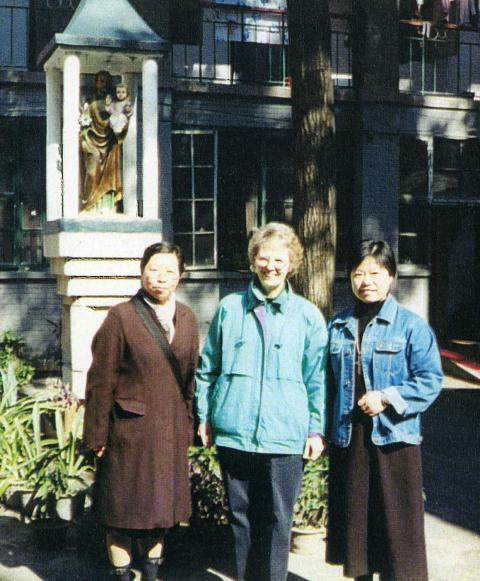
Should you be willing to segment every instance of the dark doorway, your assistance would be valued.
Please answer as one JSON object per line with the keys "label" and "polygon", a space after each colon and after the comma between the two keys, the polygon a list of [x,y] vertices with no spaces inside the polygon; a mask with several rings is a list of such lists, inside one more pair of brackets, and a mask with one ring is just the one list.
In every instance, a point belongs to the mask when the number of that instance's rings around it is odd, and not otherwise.
{"label": "dark doorway", "polygon": [[465,205],[434,206],[432,218],[432,266],[430,319],[440,339],[444,342],[453,339],[480,340],[480,207]]}

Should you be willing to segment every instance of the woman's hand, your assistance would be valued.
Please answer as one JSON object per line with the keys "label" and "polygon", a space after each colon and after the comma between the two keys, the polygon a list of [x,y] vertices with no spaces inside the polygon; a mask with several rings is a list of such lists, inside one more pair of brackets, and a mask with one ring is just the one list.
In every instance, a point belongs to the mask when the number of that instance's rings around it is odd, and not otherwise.
{"label": "woman's hand", "polygon": [[326,450],[326,440],[321,435],[307,438],[306,444],[304,449],[303,458],[307,460],[317,460]]}
{"label": "woman's hand", "polygon": [[200,438],[202,442],[203,446],[208,448],[213,445],[213,440],[211,428],[209,422],[204,422],[199,425],[197,433]]}
{"label": "woman's hand", "polygon": [[106,450],[106,446],[100,446],[102,447],[92,448],[93,453],[95,454],[97,458],[102,458]]}
{"label": "woman's hand", "polygon": [[380,391],[369,391],[360,398],[358,404],[363,413],[371,417],[375,416],[384,411],[387,407],[384,401],[384,394]]}

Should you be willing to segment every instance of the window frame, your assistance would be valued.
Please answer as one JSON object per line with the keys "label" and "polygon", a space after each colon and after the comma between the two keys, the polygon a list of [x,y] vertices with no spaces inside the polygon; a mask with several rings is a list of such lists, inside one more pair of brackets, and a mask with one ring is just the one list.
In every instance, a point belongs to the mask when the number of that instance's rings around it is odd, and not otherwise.
{"label": "window frame", "polygon": [[[183,168],[190,167],[190,177],[191,195],[188,199],[182,197],[178,198],[174,195],[173,188],[173,178],[172,181],[172,227],[175,202],[188,202],[191,204],[192,232],[178,232],[173,228],[173,237],[179,236],[192,235],[192,264],[186,265],[186,270],[210,270],[218,268],[218,254],[217,250],[218,228],[217,220],[218,166],[218,132],[214,129],[172,129],[172,140],[174,135],[188,135],[190,138],[190,166],[183,164],[176,164],[173,155],[173,147],[172,150],[172,177],[175,168]],[[201,198],[198,200],[195,196],[195,173],[194,138],[195,135],[213,135],[213,194],[212,198]],[[213,201],[213,232],[208,232],[208,234],[213,234],[213,264],[206,265],[196,264],[195,261],[196,238],[199,234],[195,230],[195,202],[198,201]],[[197,167],[211,167],[202,165]]]}
{"label": "window frame", "polygon": [[[21,140],[15,138],[15,132],[24,131],[24,124],[33,120],[41,121],[37,118],[18,118],[14,120],[4,120],[0,125],[0,131],[7,136],[5,147],[9,148],[10,182],[5,190],[0,192],[0,199],[10,199],[12,203],[11,226],[5,227],[0,223],[0,231],[11,233],[12,253],[12,261],[0,261],[0,271],[45,271],[48,265],[43,252],[43,241],[41,245],[41,260],[37,262],[31,262],[24,260],[27,248],[25,241],[30,233],[38,232],[42,238],[46,221],[46,207],[45,164],[42,157],[38,165],[43,179],[36,196],[29,191],[23,191],[19,185],[20,167],[27,162],[34,162],[32,158],[23,156]],[[23,209],[29,199],[39,199],[38,207],[40,212],[39,221],[39,227],[29,226],[25,223]],[[40,132],[35,130],[34,135]],[[38,140],[43,143],[43,139]]]}
{"label": "window frame", "polygon": [[[430,200],[432,205],[437,206],[480,206],[480,193],[476,196],[469,197],[462,193],[464,188],[464,173],[472,170],[464,166],[464,150],[466,143],[473,140],[478,141],[479,139],[475,137],[449,138],[443,136],[439,137],[431,137],[431,149],[432,153],[431,160],[431,174],[430,193]],[[449,195],[437,198],[434,194],[435,164],[435,140],[440,140],[454,142],[458,143],[460,147],[459,158],[459,164],[458,168],[445,168],[451,171],[455,171],[459,173],[458,181],[459,183],[457,195]]]}
{"label": "window frame", "polygon": [[[10,14],[8,22],[10,27],[10,38],[3,41],[6,47],[8,42],[8,51],[11,57],[5,62],[0,64],[0,68],[9,69],[28,70],[29,54],[30,18],[29,19],[30,9],[30,4],[29,0],[0,0],[0,9],[9,9]],[[21,64],[14,61],[14,56],[15,40],[17,36],[17,32],[14,28],[14,17],[19,15],[23,13],[22,23],[24,27],[24,38],[20,40],[24,41],[23,59]]]}

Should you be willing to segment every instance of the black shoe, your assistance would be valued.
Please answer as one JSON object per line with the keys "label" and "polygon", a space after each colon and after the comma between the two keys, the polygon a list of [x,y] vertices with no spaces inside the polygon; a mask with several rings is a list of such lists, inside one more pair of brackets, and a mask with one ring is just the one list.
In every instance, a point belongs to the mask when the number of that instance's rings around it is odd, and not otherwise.
{"label": "black shoe", "polygon": [[112,576],[112,581],[133,581],[134,577],[131,571],[130,566],[124,567],[111,567],[109,574],[111,578]]}
{"label": "black shoe", "polygon": [[141,566],[142,578],[141,576],[142,581],[156,581],[158,572],[160,566],[164,561],[164,557],[156,558],[149,558],[145,557],[141,559],[140,568]]}

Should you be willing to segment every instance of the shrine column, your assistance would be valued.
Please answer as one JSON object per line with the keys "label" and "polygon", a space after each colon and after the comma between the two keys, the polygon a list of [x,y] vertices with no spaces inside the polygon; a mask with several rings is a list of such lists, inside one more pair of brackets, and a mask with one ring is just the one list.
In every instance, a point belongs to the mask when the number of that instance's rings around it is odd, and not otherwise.
{"label": "shrine column", "polygon": [[143,182],[142,186],[143,200],[143,217],[149,219],[159,219],[159,163],[158,140],[158,63],[153,59],[146,59],[143,63],[142,72],[143,108],[142,112],[143,142]]}
{"label": "shrine column", "polygon": [[80,61],[77,55],[70,54],[65,57],[63,80],[63,183],[63,217],[68,218],[77,217],[79,206],[79,182],[80,176],[79,143],[80,88]]}
{"label": "shrine column", "polygon": [[47,160],[46,173],[47,197],[47,221],[57,220],[62,217],[62,173],[61,166],[62,160],[60,148],[61,146],[61,108],[62,104],[61,83],[62,76],[59,69],[48,67],[46,71],[47,124],[47,147],[46,156]]}

